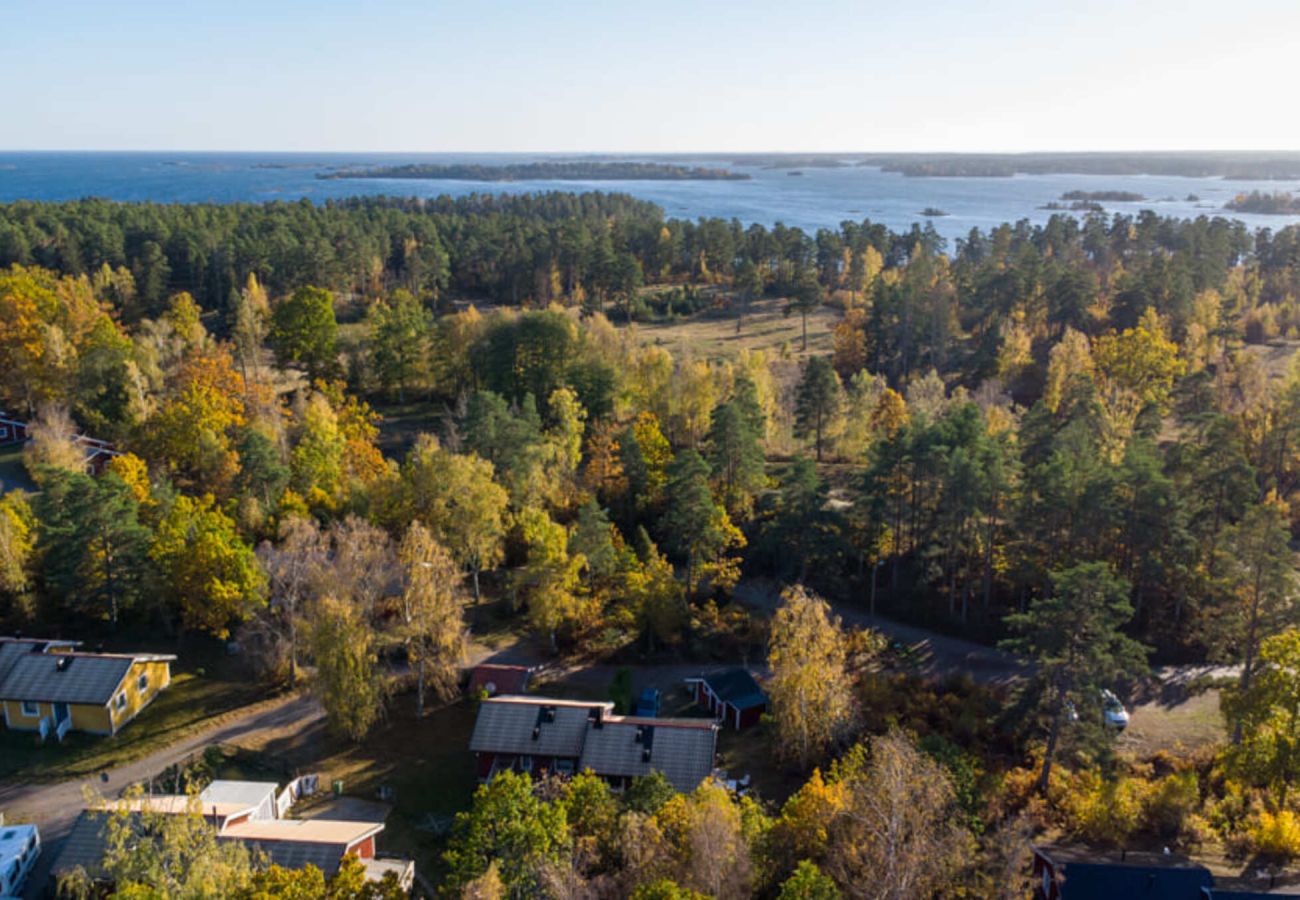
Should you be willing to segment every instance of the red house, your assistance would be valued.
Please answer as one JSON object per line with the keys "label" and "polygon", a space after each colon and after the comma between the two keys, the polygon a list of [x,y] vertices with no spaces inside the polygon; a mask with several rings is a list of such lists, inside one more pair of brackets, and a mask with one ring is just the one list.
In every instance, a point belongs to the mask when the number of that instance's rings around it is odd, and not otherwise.
{"label": "red house", "polygon": [[471,697],[479,695],[480,689],[488,696],[522,694],[526,691],[532,671],[529,667],[515,665],[483,664],[472,669],[469,684],[469,693]]}
{"label": "red house", "polygon": [[767,699],[757,682],[745,668],[734,667],[694,678],[688,678],[687,683],[692,686],[697,704],[713,713],[719,722],[739,730],[758,724],[766,708]]}
{"label": "red house", "polygon": [[7,416],[0,412],[0,445],[26,442],[27,438],[27,423]]}

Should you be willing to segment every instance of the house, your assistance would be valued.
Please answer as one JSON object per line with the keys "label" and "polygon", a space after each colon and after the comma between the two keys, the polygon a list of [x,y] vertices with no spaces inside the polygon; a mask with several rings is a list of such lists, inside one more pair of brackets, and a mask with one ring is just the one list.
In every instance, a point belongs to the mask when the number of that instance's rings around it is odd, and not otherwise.
{"label": "house", "polygon": [[533,670],[528,667],[515,665],[483,664],[475,667],[471,673],[468,690],[471,697],[479,696],[481,691],[490,697],[502,694],[512,695],[525,693]]}
{"label": "house", "polygon": [[28,435],[28,427],[26,422],[9,416],[0,412],[0,445],[12,444],[26,442]]}
{"label": "house", "polygon": [[0,816],[0,897],[18,896],[41,851],[39,831],[35,825],[4,825],[2,816]]}
{"label": "house", "polygon": [[1092,851],[1065,847],[1033,847],[1034,900],[1156,900],[1253,900],[1270,895],[1259,893],[1216,889],[1210,870],[1183,857],[1169,854],[1141,853],[1123,853],[1116,859],[1109,859]]}
{"label": "house", "polygon": [[714,714],[718,721],[739,730],[758,724],[767,707],[767,697],[749,671],[740,667],[733,667],[686,680],[694,692],[696,703]]}
{"label": "house", "polygon": [[170,663],[176,659],[172,655],[81,652],[66,642],[7,639],[0,646],[0,699],[7,728],[39,732],[43,739],[53,735],[60,740],[71,730],[108,735],[114,734],[150,703],[170,682]]}
{"label": "house", "polygon": [[[109,461],[120,454],[109,442],[79,434],[72,436],[72,441],[85,452],[85,466],[87,471],[96,474],[102,471]],[[0,412],[0,446],[25,443],[30,437],[29,423]]]}
{"label": "house", "polygon": [[717,725],[704,719],[663,719],[615,715],[612,702],[563,700],[539,697],[499,696],[482,702],[469,747],[476,757],[476,770],[480,780],[488,780],[502,770],[570,775],[588,769],[621,790],[634,778],[658,771],[679,791],[691,791],[712,773],[716,749]]}
{"label": "house", "polygon": [[[287,819],[275,817],[276,784],[236,781],[215,781],[195,798],[184,795],[157,795],[129,800],[116,807],[129,812],[177,815],[197,812],[216,829],[218,839],[244,842],[264,856],[268,862],[290,869],[314,865],[328,877],[336,873],[346,855],[353,855],[361,861],[369,879],[379,880],[390,871],[397,875],[402,888],[409,890],[414,882],[414,864],[409,860],[377,858],[376,837],[384,830],[384,823],[328,819]],[[69,833],[51,870],[56,879],[81,868],[93,878],[103,878],[102,861],[105,849],[104,825],[107,811],[85,809]]]}

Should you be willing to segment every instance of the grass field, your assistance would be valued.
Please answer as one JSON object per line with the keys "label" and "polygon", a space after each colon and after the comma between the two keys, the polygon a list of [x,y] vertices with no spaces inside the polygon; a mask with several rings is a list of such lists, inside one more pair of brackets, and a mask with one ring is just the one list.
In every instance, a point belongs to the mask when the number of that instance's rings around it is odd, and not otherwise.
{"label": "grass field", "polygon": [[692,317],[659,323],[633,325],[634,332],[642,341],[663,346],[672,352],[707,358],[734,358],[743,350],[765,350],[774,358],[786,357],[797,359],[809,354],[825,354],[831,351],[831,333],[842,314],[836,309],[824,306],[808,316],[808,354],[802,351],[802,327],[800,315],[784,315],[785,300],[773,298],[754,302],[737,331],[737,315],[733,312],[702,313]]}
{"label": "grass field", "polygon": [[[42,746],[34,733],[0,730],[0,779],[19,778],[29,781],[57,781],[87,776],[136,760],[210,726],[223,716],[270,697],[264,687],[247,678],[234,661],[226,659],[215,644],[184,651],[179,661],[173,664],[173,683],[135,719],[114,736],[101,736],[72,732],[62,744],[51,741]],[[108,649],[165,650],[116,640]]]}

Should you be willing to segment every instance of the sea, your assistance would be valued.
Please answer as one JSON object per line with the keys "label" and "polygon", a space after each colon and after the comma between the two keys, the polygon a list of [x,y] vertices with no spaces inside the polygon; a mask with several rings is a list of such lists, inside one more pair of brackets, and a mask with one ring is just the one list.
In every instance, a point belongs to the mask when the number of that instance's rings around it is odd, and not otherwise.
{"label": "sea", "polygon": [[537,181],[499,182],[393,179],[318,179],[316,175],[340,168],[413,163],[470,163],[482,165],[585,158],[568,155],[498,154],[250,153],[199,152],[0,152],[0,202],[19,200],[61,200],[95,197],[127,202],[220,203],[310,200],[314,202],[359,195],[418,196],[564,191],[623,192],[658,204],[670,218],[718,217],[771,226],[777,223],[810,231],[868,219],[899,231],[927,221],[949,242],[1005,222],[1045,222],[1053,212],[1043,207],[1070,191],[1128,191],[1144,196],[1142,202],[1104,202],[1106,212],[1132,214],[1144,209],[1182,218],[1225,216],[1240,219],[1253,229],[1300,223],[1300,216],[1252,215],[1226,212],[1223,205],[1240,191],[1300,191],[1300,185],[1276,181],[1249,181],[1146,175],[1018,175],[1011,177],[912,177],[859,165],[795,168],[737,164],[718,158],[638,156],[598,157],[724,167],[752,176],[746,181]]}

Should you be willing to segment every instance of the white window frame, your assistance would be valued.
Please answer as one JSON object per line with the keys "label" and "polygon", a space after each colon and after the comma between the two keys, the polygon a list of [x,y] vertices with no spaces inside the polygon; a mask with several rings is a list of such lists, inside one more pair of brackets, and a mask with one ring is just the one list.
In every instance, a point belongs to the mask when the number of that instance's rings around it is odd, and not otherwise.
{"label": "white window frame", "polygon": [[40,717],[40,707],[39,702],[29,701],[21,701],[21,712],[24,717]]}
{"label": "white window frame", "polygon": [[126,706],[126,696],[125,692],[115,695],[113,702],[115,709],[120,712],[124,710]]}
{"label": "white window frame", "polygon": [[137,691],[142,694],[148,691],[149,685],[148,673],[146,672],[139,675],[137,681]]}

